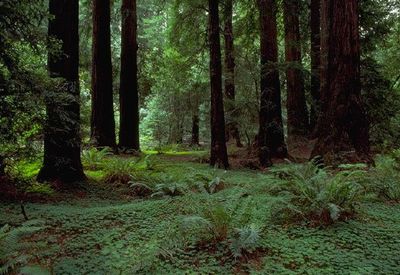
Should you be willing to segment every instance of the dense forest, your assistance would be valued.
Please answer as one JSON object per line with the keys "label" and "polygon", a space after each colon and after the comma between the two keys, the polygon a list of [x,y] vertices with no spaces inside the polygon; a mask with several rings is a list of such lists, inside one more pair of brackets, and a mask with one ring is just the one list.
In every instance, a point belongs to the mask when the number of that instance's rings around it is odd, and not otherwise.
{"label": "dense forest", "polygon": [[0,274],[399,274],[400,263],[400,0],[64,0],[0,0]]}

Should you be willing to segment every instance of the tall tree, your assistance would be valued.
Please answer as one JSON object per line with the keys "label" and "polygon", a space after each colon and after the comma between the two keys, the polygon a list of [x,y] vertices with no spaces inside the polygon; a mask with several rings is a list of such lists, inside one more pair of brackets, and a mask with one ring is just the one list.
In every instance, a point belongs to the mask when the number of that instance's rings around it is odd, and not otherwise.
{"label": "tall tree", "polygon": [[79,67],[79,36],[78,32],[79,14],[79,0],[73,0],[65,1],[63,0],[49,0],[49,13],[55,17],[49,21],[48,32],[49,36],[61,41],[61,54],[50,53],[48,65],[50,76],[54,78],[60,78],[60,82],[54,95],[49,96],[46,100],[47,110],[47,122],[44,141],[44,159],[43,166],[38,175],[38,181],[51,181],[72,182],[85,179],[81,162],[80,153],[81,146],[80,131],[80,117],[79,86],[78,65]]}
{"label": "tall tree", "polygon": [[355,149],[360,161],[370,161],[369,124],[366,117],[361,96],[360,71],[360,48],[359,25],[358,0],[323,0],[321,7],[321,25],[322,29],[321,46],[321,56],[322,72],[321,77],[322,105],[322,112],[318,124],[318,139],[312,155],[317,156],[322,156],[327,163],[334,163],[341,158],[339,152],[344,151],[349,151],[349,144]]}
{"label": "tall tree", "polygon": [[287,85],[287,113],[288,141],[289,143],[296,142],[299,137],[304,137],[308,134],[309,126],[309,119],[305,95],[304,82],[302,68],[301,41],[299,16],[300,4],[299,0],[283,0],[284,12],[285,38],[285,53],[287,65],[288,67],[286,71]]}
{"label": "tall tree", "polygon": [[113,105],[112,65],[111,56],[110,15],[110,0],[93,0],[93,44],[92,49],[93,53],[92,58],[92,106],[91,129],[91,138],[94,145],[100,147],[116,147],[115,127],[115,123]]}
{"label": "tall tree", "polygon": [[211,151],[210,166],[216,166],[227,169],[229,167],[225,135],[225,123],[222,88],[222,73],[221,54],[220,35],[219,4],[219,0],[209,0],[209,36],[210,58],[210,69],[211,91]]}
{"label": "tall tree", "polygon": [[138,45],[137,43],[137,5],[136,0],[123,0],[121,9],[122,21],[121,69],[120,82],[120,123],[119,146],[126,149],[140,150],[139,135],[139,125],[140,121],[139,114],[138,77],[137,60]]}
{"label": "tall tree", "polygon": [[233,23],[233,0],[225,0],[224,13],[224,24],[225,58],[225,97],[229,100],[227,108],[227,112],[229,115],[229,119],[226,126],[227,130],[226,137],[228,141],[231,137],[235,139],[237,147],[242,147],[240,139],[240,134],[237,122],[235,102],[235,59],[234,46]]}
{"label": "tall tree", "polygon": [[279,73],[277,68],[278,56],[277,33],[277,25],[276,20],[277,6],[275,0],[259,0],[260,26],[261,69],[261,88],[260,103],[259,124],[258,145],[260,150],[259,155],[261,165],[266,166],[271,165],[271,157],[276,158],[283,158],[287,156],[287,149],[284,138],[284,132],[282,119],[281,96]]}
{"label": "tall tree", "polygon": [[314,130],[316,126],[321,107],[320,104],[320,62],[321,58],[320,51],[321,42],[320,31],[320,12],[321,0],[311,0],[310,11],[311,46],[311,89],[312,103],[310,115],[310,129]]}

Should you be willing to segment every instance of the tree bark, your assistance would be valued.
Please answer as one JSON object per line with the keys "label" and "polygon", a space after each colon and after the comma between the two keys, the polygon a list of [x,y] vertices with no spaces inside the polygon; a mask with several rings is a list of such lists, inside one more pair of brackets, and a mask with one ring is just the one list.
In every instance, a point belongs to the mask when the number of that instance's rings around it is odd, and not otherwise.
{"label": "tree bark", "polygon": [[91,139],[93,144],[98,147],[116,147],[114,110],[113,107],[113,88],[111,52],[110,19],[110,0],[93,0],[93,44],[92,48],[93,52],[92,59],[92,105],[91,128]]}
{"label": "tree bark", "polygon": [[49,21],[48,33],[50,37],[60,40],[62,53],[61,55],[49,54],[48,68],[51,77],[56,78],[60,78],[60,82],[54,95],[49,96],[46,100],[47,118],[44,141],[44,157],[43,166],[38,175],[38,181],[59,181],[63,183],[67,183],[84,180],[85,178],[81,162],[80,153],[81,146],[80,129],[80,100],[78,66],[79,66],[79,36],[78,32],[79,14],[79,0],[73,0],[66,1],[60,0],[50,0],[49,5],[49,12],[55,17]]}
{"label": "tree bark", "polygon": [[210,70],[211,92],[211,152],[210,165],[225,169],[229,168],[225,135],[225,123],[222,88],[222,72],[221,55],[219,11],[219,1],[215,0],[209,0],[209,36],[210,58]]}
{"label": "tree bark", "polygon": [[225,52],[225,95],[228,100],[227,109],[228,116],[226,136],[227,141],[229,141],[231,137],[236,140],[236,145],[239,147],[243,147],[240,138],[240,134],[238,126],[237,119],[235,103],[235,60],[234,47],[233,24],[233,0],[225,0],[224,15],[224,30]]}
{"label": "tree bark", "polygon": [[302,66],[301,45],[300,28],[299,15],[300,5],[299,0],[283,0],[284,10],[285,36],[285,52],[287,65],[288,67],[286,71],[287,83],[287,116],[288,138],[289,141],[294,142],[300,137],[305,137],[308,135],[309,125],[309,120],[306,102]]}
{"label": "tree bark", "polygon": [[137,57],[138,46],[137,41],[137,9],[136,0],[123,0],[121,11],[122,18],[121,57],[120,93],[120,123],[119,146],[126,149],[140,150],[139,135],[139,122],[140,124],[139,109],[138,80]]}
{"label": "tree bark", "polygon": [[192,132],[191,145],[194,146],[198,146],[199,144],[199,126],[200,120],[198,114],[193,114],[192,119]]}
{"label": "tree bark", "polygon": [[267,166],[271,165],[271,158],[283,158],[287,156],[287,148],[284,139],[284,134],[282,118],[281,97],[279,74],[277,67],[278,57],[277,34],[276,14],[277,8],[275,0],[259,0],[260,23],[261,71],[261,80],[260,109],[259,121],[260,127],[258,137],[259,155],[261,166]]}
{"label": "tree bark", "polygon": [[314,128],[315,129],[321,109],[320,100],[320,77],[321,57],[320,50],[321,52],[320,22],[320,12],[321,0],[311,0],[311,18],[310,22],[311,36],[311,89],[312,103],[310,115],[310,128],[313,133]]}
{"label": "tree bark", "polygon": [[341,152],[348,151],[348,145],[352,145],[356,152],[357,161],[370,161],[369,124],[363,106],[361,95],[360,72],[360,50],[358,0],[323,0],[321,8],[321,23],[322,29],[321,52],[322,56],[321,60],[322,68],[321,78],[322,104],[322,113],[319,119],[317,128],[318,138],[312,156],[321,156],[328,165],[343,161]]}

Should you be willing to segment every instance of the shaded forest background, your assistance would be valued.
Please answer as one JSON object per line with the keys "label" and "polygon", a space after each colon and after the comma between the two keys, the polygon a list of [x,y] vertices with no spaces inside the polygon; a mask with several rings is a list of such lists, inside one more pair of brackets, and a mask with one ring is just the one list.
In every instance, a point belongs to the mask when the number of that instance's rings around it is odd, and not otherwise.
{"label": "shaded forest background", "polygon": [[[81,125],[79,135],[84,148],[94,145],[115,147],[119,143],[121,151],[139,150],[138,130],[140,134],[140,148],[159,148],[179,144],[208,146],[211,142],[210,109],[222,111],[221,107],[210,108],[210,40],[209,7],[205,1],[137,1],[137,25],[127,26],[124,22],[124,4],[126,9],[136,1],[110,1],[109,7],[105,3],[97,7],[100,14],[97,26],[91,1],[81,0],[79,4],[79,34],[79,101]],[[1,40],[1,130],[0,134],[2,169],[7,161],[42,155],[44,131],[51,123],[46,118],[46,103],[48,113],[57,114],[66,124],[71,123],[67,128],[75,128],[74,119],[63,113],[71,100],[69,94],[60,93],[60,80],[49,76],[46,68],[49,51],[56,64],[62,50],[60,41],[48,35],[48,21],[54,22],[54,15],[49,15],[47,1],[20,1],[2,1]],[[259,76],[266,67],[260,66],[260,17],[257,1],[221,1],[219,8],[219,22],[221,57],[225,109],[226,139],[240,146],[264,148],[260,141],[260,124],[263,105],[262,97],[263,83]],[[398,1],[377,1],[363,0],[359,2],[361,66],[361,92],[369,126],[369,134],[373,151],[380,151],[399,146],[400,124],[399,38]],[[290,151],[303,147],[313,135],[318,107],[315,102],[319,75],[313,62],[312,40],[317,29],[312,30],[312,7],[319,1],[260,1],[265,5],[265,11],[275,11],[277,31],[277,60],[273,64],[273,71],[281,75],[276,88],[282,92],[282,124],[276,128],[284,134]],[[137,29],[137,67],[123,63],[136,57],[128,55],[136,50],[121,34]],[[129,129],[124,123],[124,117],[140,121],[140,129]],[[65,140],[61,128],[51,130],[61,145]],[[93,37],[97,37],[100,47],[97,53],[93,45]],[[129,89],[138,91],[137,98],[129,96]],[[94,92],[105,97],[97,101]],[[269,154],[274,155],[271,145],[267,145]],[[301,96],[291,100],[289,93]],[[110,16],[110,26],[106,16],[108,7]],[[221,128],[221,120],[213,126]],[[98,33],[109,28],[110,33]],[[229,46],[233,51],[230,61]],[[71,17],[65,22],[75,22]],[[68,148],[62,154],[69,154]],[[228,40],[231,33],[233,41]],[[96,133],[97,127],[101,134]]]}

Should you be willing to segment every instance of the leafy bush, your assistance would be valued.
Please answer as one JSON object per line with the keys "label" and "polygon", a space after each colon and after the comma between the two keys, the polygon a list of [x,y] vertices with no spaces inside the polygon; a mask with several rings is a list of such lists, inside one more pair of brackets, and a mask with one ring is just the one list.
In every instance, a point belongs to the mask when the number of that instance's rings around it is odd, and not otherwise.
{"label": "leafy bush", "polygon": [[283,195],[283,200],[275,206],[274,215],[285,220],[305,220],[320,224],[329,224],[336,221],[346,219],[354,215],[356,208],[359,204],[367,196],[363,186],[357,182],[365,172],[357,169],[353,170],[345,170],[334,173],[312,161],[303,165],[295,165],[293,164],[281,169],[274,169],[273,172],[281,178],[271,189],[271,191]]}
{"label": "leafy bush", "polygon": [[111,159],[104,164],[104,169],[105,173],[104,180],[106,183],[121,184],[127,184],[129,183],[131,179],[131,175],[134,170],[137,163],[135,161],[123,159],[117,158],[119,159]]}
{"label": "leafy bush", "polygon": [[[161,176],[155,177],[149,177],[145,178],[146,183],[139,183],[132,181],[129,182],[134,194],[141,197],[145,197],[149,196],[154,197],[173,197],[182,195],[186,194],[189,190],[186,184],[175,181],[167,175],[162,174]],[[133,176],[133,178],[138,179],[138,177]],[[140,179],[143,180],[143,178]]]}
{"label": "leafy bush", "polygon": [[107,147],[100,150],[96,148],[91,148],[83,151],[82,154],[82,161],[85,168],[89,170],[95,171],[101,168],[101,166],[104,160],[107,156],[111,155],[111,150]]}
{"label": "leafy bush", "polygon": [[379,198],[384,200],[391,201],[400,202],[400,161],[395,159],[399,156],[398,151],[394,151],[391,156],[379,156],[376,160],[376,166],[370,171],[369,175],[365,179],[364,183],[367,189],[368,190],[376,194]]}
{"label": "leafy bush", "polygon": [[201,215],[195,216],[191,216],[184,218],[182,225],[184,230],[195,230],[201,241],[205,241],[220,242],[226,240],[228,236],[231,221],[231,217],[229,213],[221,206],[213,206],[205,209]]}
{"label": "leafy bush", "polygon": [[28,256],[23,255],[23,252],[33,246],[31,243],[26,244],[21,242],[21,239],[34,233],[41,229],[41,228],[37,226],[37,222],[29,222],[17,228],[11,228],[10,226],[6,225],[0,228],[0,274],[7,274],[14,271],[15,272],[20,267],[26,264],[29,259]]}
{"label": "leafy bush", "polygon": [[240,257],[246,254],[250,254],[254,252],[259,248],[260,234],[260,228],[254,225],[247,226],[240,228],[232,229],[232,215],[223,207],[219,205],[206,208],[201,215],[185,217],[182,222],[182,230],[185,235],[189,235],[198,245],[200,247],[214,246],[218,244],[224,245],[228,248],[231,255],[236,258]]}
{"label": "leafy bush", "polygon": [[233,254],[236,258],[241,256],[247,253],[251,253],[255,252],[258,248],[260,240],[260,227],[253,224],[240,228],[235,229],[232,241],[230,247]]}
{"label": "leafy bush", "polygon": [[32,194],[36,194],[50,196],[54,194],[54,191],[50,185],[46,183],[40,183],[34,182],[26,188],[26,193]]}

